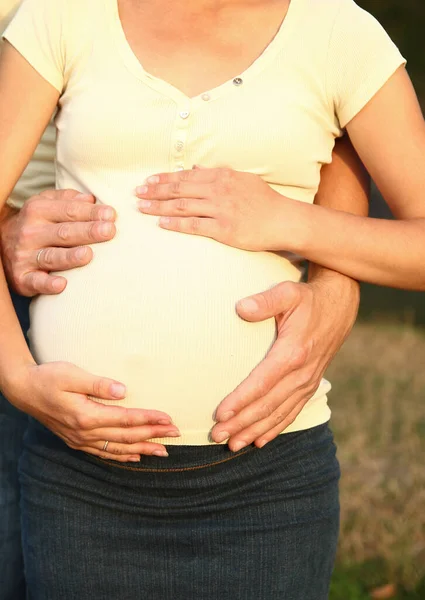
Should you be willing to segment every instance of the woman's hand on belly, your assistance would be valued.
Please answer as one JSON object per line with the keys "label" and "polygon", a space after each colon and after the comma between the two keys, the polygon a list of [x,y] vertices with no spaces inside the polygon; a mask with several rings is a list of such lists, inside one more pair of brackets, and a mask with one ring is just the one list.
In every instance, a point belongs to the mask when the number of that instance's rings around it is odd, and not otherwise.
{"label": "woman's hand on belly", "polygon": [[117,381],[92,375],[70,363],[60,362],[27,366],[18,373],[14,374],[13,381],[4,391],[9,400],[18,408],[41,422],[73,449],[80,450],[101,458],[120,462],[139,461],[141,454],[145,455],[168,456],[164,445],[149,441],[153,438],[178,437],[180,433],[166,413],[155,410],[133,409],[116,406],[107,406],[91,400],[90,396],[105,400],[116,401],[125,398],[126,388]]}
{"label": "woman's hand on belly", "polygon": [[291,250],[289,240],[293,235],[296,208],[299,202],[289,199],[275,191],[258,175],[225,168],[204,169],[199,167],[191,170],[154,175],[146,179],[146,184],[137,188],[136,193],[140,199],[138,203],[139,210],[146,214],[160,216],[159,224],[162,228],[189,234],[209,237],[217,241],[240,249],[254,251],[276,251]]}

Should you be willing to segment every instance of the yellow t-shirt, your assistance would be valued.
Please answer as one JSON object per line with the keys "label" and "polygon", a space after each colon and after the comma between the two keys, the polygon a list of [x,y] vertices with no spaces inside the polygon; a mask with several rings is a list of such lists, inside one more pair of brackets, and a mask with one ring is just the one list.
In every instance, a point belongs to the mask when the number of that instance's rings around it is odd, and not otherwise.
{"label": "yellow t-shirt", "polygon": [[[118,215],[116,239],[94,247],[95,257],[89,266],[67,273],[68,286],[62,295],[38,297],[31,306],[31,344],[37,361],[68,360],[93,373],[116,378],[128,385],[128,397],[122,405],[160,409],[168,412],[182,431],[182,438],[162,440],[174,444],[207,444],[215,407],[262,360],[276,337],[274,318],[261,323],[246,323],[235,314],[235,303],[243,297],[266,289],[283,280],[299,280],[299,271],[288,255],[270,252],[246,252],[207,239],[163,230],[157,226],[157,218],[138,213],[133,189],[152,173],[190,168],[195,164],[213,167],[224,165],[261,175],[277,192],[311,204],[318,189],[321,165],[330,162],[335,138],[405,60],[376,20],[350,0],[293,0],[280,30],[260,57],[234,78],[193,98],[144,70],[128,44],[121,25],[116,0],[26,0],[5,36],[61,94],[57,118],[57,185],[94,193],[98,201],[115,206]],[[327,421],[330,415],[326,395],[330,385],[325,381],[286,432],[308,428]]]}
{"label": "yellow t-shirt", "polygon": [[[35,152],[31,161],[23,173],[19,181],[15,187],[7,202],[11,206],[19,209],[23,206],[24,202],[32,196],[48,189],[54,189],[55,185],[55,171],[54,162],[55,152],[56,132],[53,124],[49,124]],[[21,0],[0,0],[0,32],[3,32],[16,12]]]}

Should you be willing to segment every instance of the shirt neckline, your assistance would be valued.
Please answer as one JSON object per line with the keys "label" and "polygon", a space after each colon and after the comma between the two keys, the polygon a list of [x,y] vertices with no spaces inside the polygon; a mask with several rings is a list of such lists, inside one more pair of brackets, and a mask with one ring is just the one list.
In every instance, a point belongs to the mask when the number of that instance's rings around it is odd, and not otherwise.
{"label": "shirt neckline", "polygon": [[126,37],[119,14],[118,0],[107,0],[108,11],[113,38],[119,53],[126,66],[135,76],[160,93],[173,99],[178,103],[195,104],[202,101],[207,97],[212,100],[250,80],[266,67],[281,49],[294,30],[297,19],[303,0],[291,0],[285,16],[282,21],[276,34],[258,57],[243,71],[235,74],[232,78],[213,88],[203,91],[196,96],[190,97],[172,84],[163,79],[152,75],[144,69],[143,65],[133,51]]}

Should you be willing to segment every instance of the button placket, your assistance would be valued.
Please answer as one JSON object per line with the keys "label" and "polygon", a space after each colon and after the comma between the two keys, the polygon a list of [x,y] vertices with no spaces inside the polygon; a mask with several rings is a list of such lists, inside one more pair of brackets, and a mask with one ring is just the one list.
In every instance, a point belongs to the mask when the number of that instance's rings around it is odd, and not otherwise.
{"label": "button placket", "polygon": [[178,112],[176,121],[171,150],[172,162],[172,167],[174,171],[180,171],[185,169],[185,153],[187,137],[189,127],[191,112],[191,107],[185,106],[178,107]]}

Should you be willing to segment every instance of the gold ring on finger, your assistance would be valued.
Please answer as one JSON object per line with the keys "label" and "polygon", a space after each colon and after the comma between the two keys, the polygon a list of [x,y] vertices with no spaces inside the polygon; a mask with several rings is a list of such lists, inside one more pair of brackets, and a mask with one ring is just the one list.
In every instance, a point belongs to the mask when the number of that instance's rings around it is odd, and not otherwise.
{"label": "gold ring on finger", "polygon": [[105,441],[104,446],[103,444],[103,449],[101,450],[106,451],[108,447],[109,441]]}

